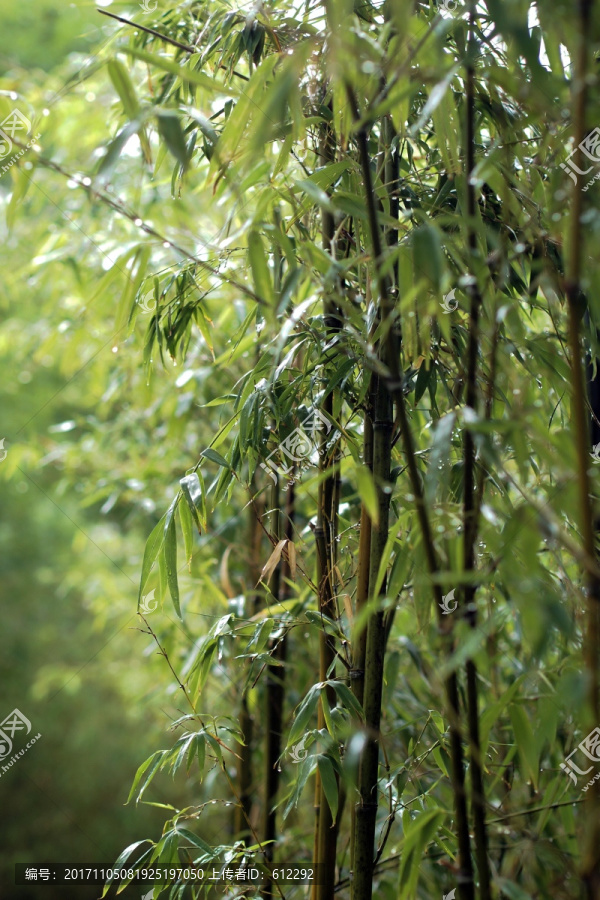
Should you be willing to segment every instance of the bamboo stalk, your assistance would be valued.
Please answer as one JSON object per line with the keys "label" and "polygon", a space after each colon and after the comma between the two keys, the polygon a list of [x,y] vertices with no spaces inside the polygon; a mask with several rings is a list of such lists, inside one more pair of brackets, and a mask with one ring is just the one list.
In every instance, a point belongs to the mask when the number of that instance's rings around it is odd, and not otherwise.
{"label": "bamboo stalk", "polygon": [[[581,289],[583,237],[582,228],[583,196],[581,181],[577,180],[573,185],[570,236],[565,288],[569,313],[568,334],[572,373],[572,412],[578,463],[578,482],[580,525],[584,552],[590,560],[596,557],[594,518],[589,471],[589,441],[581,334],[582,300]],[[587,87],[589,47],[593,0],[579,0],[579,46],[575,61],[573,82],[575,165],[581,172],[582,154],[581,146],[586,134]],[[587,573],[587,619],[584,640],[584,658],[588,682],[590,722],[593,727],[598,725],[600,718],[599,654],[600,638],[600,580],[596,575]],[[582,876],[588,900],[600,900],[600,782],[594,782],[587,793],[585,841],[582,865]]]}
{"label": "bamboo stalk", "polygon": [[[460,900],[474,900],[474,888],[469,829],[464,782],[464,767],[456,675],[452,673],[445,681],[447,713],[450,721],[450,739],[452,782],[455,808],[459,855],[459,869],[458,890]],[[389,386],[396,403],[398,419],[408,470],[430,575],[435,576],[440,570],[428,514],[425,504],[403,392],[403,384],[399,368],[399,356],[394,331],[391,326],[387,331],[385,361],[390,373]],[[374,262],[378,280],[381,311],[384,319],[393,314],[387,281],[381,270],[381,246],[376,205],[372,182],[366,132],[361,127],[356,136],[360,153]],[[371,900],[373,860],[371,856],[368,874],[356,870],[352,900]],[[442,590],[440,584],[434,582],[433,589],[436,610],[441,633],[446,637],[446,652],[450,654],[451,648],[446,631],[447,626],[441,617]],[[360,834],[357,826],[356,848],[363,837],[367,843],[375,820],[372,816],[367,819],[368,830]],[[355,122],[359,122],[359,111],[352,89],[347,85],[347,91]],[[373,839],[369,844],[373,849]]]}
{"label": "bamboo stalk", "polygon": [[[318,610],[330,619],[336,619],[336,610],[334,586],[334,570],[336,550],[338,491],[338,477],[334,470],[335,454],[328,450],[328,430],[324,424],[320,431],[319,468],[321,473],[329,471],[328,475],[320,480],[319,486],[317,520],[315,535],[317,555]],[[315,826],[313,859],[320,865],[320,883],[313,886],[312,895],[313,900],[334,900],[338,827],[333,822],[333,817],[317,770],[315,785]],[[335,652],[332,640],[323,627],[319,637],[319,681],[326,681],[334,665]],[[323,208],[321,216],[322,246],[328,254],[334,251],[333,243],[335,228],[333,215]],[[319,152],[320,165],[326,165],[332,162],[335,156],[334,135],[326,126],[322,131]],[[324,303],[325,326],[329,334],[339,331],[341,324],[340,310],[331,298],[327,298]],[[330,420],[333,414],[333,393],[329,391],[324,398],[321,409]],[[321,702],[319,703],[318,716],[319,731],[326,726]],[[327,699],[331,707],[336,704],[334,689],[327,688]]]}
{"label": "bamboo stalk", "polygon": [[[282,748],[282,731],[284,700],[284,684],[286,648],[286,638],[282,636],[271,641],[271,654],[273,661],[266,669],[265,710],[265,726],[266,732],[263,819],[262,835],[267,861],[272,862],[274,855],[274,842],[277,836],[276,804],[280,778],[279,760]],[[271,531],[275,539],[279,541],[281,534],[281,522],[279,478],[277,476],[272,489],[271,501],[272,511]],[[279,599],[282,580],[280,564],[274,570],[271,582],[271,589],[274,596]],[[266,880],[263,887],[263,897],[269,898],[273,896],[273,886],[270,880]]]}
{"label": "bamboo stalk", "polygon": [[[479,729],[478,690],[478,678],[476,664],[470,657],[466,662],[467,710],[470,752],[471,800],[473,815],[475,850],[479,875],[481,900],[491,900],[490,872],[487,847],[487,831],[485,817],[485,798]],[[476,205],[475,189],[472,179],[475,168],[475,118],[474,65],[476,48],[475,33],[475,0],[470,2],[468,58],[466,72],[466,165],[468,228],[468,240],[471,263],[476,258],[477,240],[475,227]],[[475,452],[474,438],[470,428],[465,428],[463,443],[464,474],[463,485],[463,569],[465,574],[476,570],[476,545],[478,531]],[[473,270],[470,288],[469,330],[467,351],[466,406],[475,411],[478,399],[477,378],[477,363],[479,351],[479,322],[482,300],[476,274]],[[462,593],[466,619],[472,630],[477,627],[477,614],[475,605],[476,585],[471,582],[466,584]]]}
{"label": "bamboo stalk", "polygon": [[[244,742],[239,751],[240,758],[238,780],[238,793],[241,803],[235,807],[234,824],[234,832],[244,840],[249,836],[247,822],[251,817],[253,772],[253,746],[254,722],[248,704],[247,685],[242,692],[239,717],[240,727]],[[257,584],[260,576],[259,560],[262,531],[257,516],[257,504],[261,500],[255,496],[255,482],[253,478],[250,488],[255,500],[249,506],[249,531],[248,536],[250,551],[248,566],[249,583],[253,586]],[[245,615],[253,616],[258,610],[259,597],[257,592],[253,590],[249,597],[249,604]],[[248,662],[246,670],[251,666]]]}

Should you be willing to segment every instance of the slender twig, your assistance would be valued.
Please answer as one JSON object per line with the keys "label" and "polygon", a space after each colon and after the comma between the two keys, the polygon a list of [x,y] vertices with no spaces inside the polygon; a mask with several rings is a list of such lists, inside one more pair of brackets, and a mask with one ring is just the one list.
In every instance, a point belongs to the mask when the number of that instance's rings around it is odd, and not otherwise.
{"label": "slender twig", "polygon": [[[198,48],[180,42],[164,34],[153,29],[102,9],[97,9],[97,12],[152,35],[169,44],[192,54],[200,52]],[[248,82],[249,78],[243,74],[233,70],[233,74],[242,79]],[[227,70],[227,66],[222,64],[218,67]]]}
{"label": "slender twig", "polygon": [[[135,224],[139,229],[172,249],[183,257],[192,261],[199,267],[224,283],[231,284],[255,302],[264,305],[264,301],[243,283],[231,278],[229,273],[222,273],[159,232],[154,228],[143,221],[138,213],[127,210],[107,195],[78,177],[69,173],[58,164],[44,157],[40,154],[36,154],[36,163],[46,168],[53,170],[85,190],[89,195],[113,209],[117,213]],[[23,149],[32,150],[15,138],[11,138],[13,143]],[[23,173],[33,184],[33,178],[22,168]],[[49,197],[47,198],[59,209],[58,205]],[[71,221],[67,215],[61,210],[65,216]],[[42,190],[37,183],[37,189]]]}

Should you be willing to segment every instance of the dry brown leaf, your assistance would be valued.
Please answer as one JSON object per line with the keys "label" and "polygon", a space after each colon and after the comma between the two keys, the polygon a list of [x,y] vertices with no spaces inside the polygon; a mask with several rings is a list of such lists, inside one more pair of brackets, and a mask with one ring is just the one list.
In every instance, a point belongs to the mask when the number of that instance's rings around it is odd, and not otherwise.
{"label": "dry brown leaf", "polygon": [[261,581],[265,581],[268,586],[271,577],[281,558],[282,553],[288,539],[282,539],[276,544],[270,557],[263,567],[260,578]]}

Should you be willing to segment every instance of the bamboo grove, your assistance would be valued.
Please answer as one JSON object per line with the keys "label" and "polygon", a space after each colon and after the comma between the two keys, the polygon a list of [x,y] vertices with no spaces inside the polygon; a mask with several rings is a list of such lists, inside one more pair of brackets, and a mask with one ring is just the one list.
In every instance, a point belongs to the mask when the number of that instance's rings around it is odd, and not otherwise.
{"label": "bamboo grove", "polygon": [[[149,527],[139,587],[140,627],[168,665],[181,709],[170,736],[136,771],[130,801],[148,799],[161,772],[189,778],[190,806],[167,813],[164,830],[125,849],[119,863],[184,862],[236,867],[250,860],[265,872],[260,897],[307,897],[306,888],[279,884],[269,873],[277,863],[319,864],[310,900],[437,897],[480,898],[600,898],[600,781],[584,787],[599,752],[579,753],[576,774],[564,762],[600,726],[599,635],[600,568],[597,559],[597,330],[599,325],[598,186],[587,184],[600,170],[598,64],[600,13],[590,0],[448,2],[341,0],[232,4],[219,0],[193,0],[151,12],[98,10],[106,41],[86,78],[103,78],[110,114],[101,143],[75,171],[57,144],[34,157],[35,170],[57,185],[70,177],[87,232],[110,222],[123,254],[102,281],[119,340],[146,380],[157,381],[172,361],[196,373],[184,421],[193,435],[166,479],[172,503]],[[174,883],[163,896],[196,896],[198,889]],[[153,590],[161,611],[150,617],[143,602]]]}

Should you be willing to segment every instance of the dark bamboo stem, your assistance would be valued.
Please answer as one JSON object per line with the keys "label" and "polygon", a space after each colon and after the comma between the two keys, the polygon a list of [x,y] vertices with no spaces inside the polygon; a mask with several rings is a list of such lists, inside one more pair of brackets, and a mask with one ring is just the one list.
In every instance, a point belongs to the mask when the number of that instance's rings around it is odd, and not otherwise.
{"label": "dark bamboo stem", "polygon": [[[238,780],[238,793],[241,803],[235,807],[234,824],[234,833],[244,840],[251,835],[246,825],[251,816],[253,772],[253,717],[249,708],[247,687],[244,687],[240,707],[240,729],[244,739],[244,745],[239,748],[240,758]],[[260,576],[259,560],[262,531],[257,516],[257,504],[261,503],[261,498],[256,496],[254,478],[250,487],[254,500],[249,506],[249,532],[248,536],[250,552],[248,563],[248,574],[249,582],[253,587],[258,583]],[[253,616],[258,610],[259,594],[253,589],[249,596],[246,611],[247,618]],[[248,662],[246,669],[251,668]]]}
{"label": "dark bamboo stem", "polygon": [[[379,739],[386,635],[386,624],[383,610],[377,610],[371,616],[367,625],[363,704],[367,737],[360,763],[359,780],[359,801],[356,812],[353,859],[353,900],[370,900],[372,893],[375,836],[378,802]],[[378,521],[371,531],[369,571],[369,585],[373,585],[376,581],[389,530],[389,509],[391,496],[389,491],[393,419],[392,396],[389,383],[380,376],[376,384],[373,432],[373,474],[377,491]],[[357,137],[368,209],[372,250],[379,290],[379,320],[390,325],[378,351],[381,360],[392,372],[397,354],[397,345],[391,319],[393,308],[386,279],[380,274],[381,244],[376,205],[371,175],[367,133],[361,128]],[[351,91],[350,98],[357,120],[358,111]],[[385,593],[385,579],[380,590]]]}
{"label": "dark bamboo stem", "polygon": [[[459,869],[458,888],[460,900],[474,900],[474,888],[469,829],[464,782],[464,768],[456,675],[452,673],[445,681],[447,711],[450,722],[450,745],[452,768],[452,779],[459,853]],[[440,569],[416,460],[414,444],[407,413],[399,364],[399,356],[394,330],[391,326],[387,331],[385,361],[389,370],[389,387],[396,402],[398,419],[406,461],[424,546],[429,573],[433,576],[437,575]],[[367,139],[364,129],[360,129],[356,136],[359,147],[373,252],[379,287],[380,305],[384,318],[393,314],[386,278],[381,271],[381,250],[376,203],[373,189]],[[360,875],[360,884],[354,883],[353,900],[370,900],[372,893],[372,880],[373,860],[371,856],[368,879],[358,872],[354,873],[355,880]],[[440,630],[445,635],[448,626],[442,618],[440,606],[442,602],[442,585],[434,582],[433,591]],[[347,91],[355,121],[359,122],[359,111],[353,92],[348,85]],[[452,648],[449,644],[446,648],[449,654]],[[359,839],[357,828],[357,848]]]}
{"label": "dark bamboo stem", "polygon": [[[582,183],[578,178],[572,189],[570,244],[567,265],[565,290],[568,304],[569,318],[568,334],[572,373],[572,409],[578,464],[578,485],[581,535],[585,554],[591,560],[596,557],[594,526],[594,515],[589,474],[589,438],[580,327],[583,309],[581,290],[583,240],[582,225],[583,200]],[[588,63],[593,0],[579,0],[579,46],[575,62],[573,85],[574,117],[575,166],[581,172],[582,156],[581,144],[586,136],[586,119]],[[587,620],[584,639],[584,656],[588,679],[590,722],[593,728],[600,719],[599,654],[600,640],[600,581],[594,574],[587,574]],[[587,794],[585,844],[582,866],[582,877],[589,900],[600,900],[600,782],[594,782]]]}
{"label": "dark bamboo stem", "polygon": [[[271,656],[273,661],[266,669],[265,710],[266,735],[264,800],[262,833],[266,856],[269,862],[273,860],[274,852],[274,842],[277,837],[276,804],[280,778],[279,761],[282,750],[282,729],[285,691],[284,684],[286,645],[285,636],[279,636],[271,642]],[[271,529],[273,537],[278,541],[281,537],[281,522],[279,477],[273,484],[271,501],[272,513]],[[271,582],[271,591],[275,597],[279,598],[282,581],[282,569],[280,563],[274,571]],[[263,897],[268,898],[273,897],[273,885],[268,879],[263,886]]]}
{"label": "dark bamboo stem", "polygon": [[[468,241],[472,267],[470,293],[469,335],[467,351],[466,406],[475,411],[478,399],[477,378],[477,363],[479,352],[479,322],[482,300],[474,266],[477,250],[477,238],[475,226],[476,206],[475,188],[472,179],[475,167],[475,55],[476,51],[475,30],[475,0],[471,0],[470,12],[468,56],[466,71],[466,165],[468,228]],[[491,900],[490,873],[487,848],[487,831],[485,817],[485,799],[479,731],[478,680],[476,665],[472,658],[466,661],[467,709],[471,765],[470,765],[475,848],[479,876],[481,900]],[[464,458],[463,507],[463,567],[465,574],[476,570],[476,546],[478,529],[477,512],[475,449],[473,434],[469,428],[464,428]],[[475,603],[476,587],[472,582],[465,585],[463,592],[463,601],[466,618],[472,630],[477,627],[477,615]]]}
{"label": "dark bamboo stem", "polygon": [[[339,494],[338,477],[334,466],[336,455],[329,450],[328,429],[324,424],[320,433],[319,466],[320,472],[330,472],[319,484],[317,523],[315,534],[317,554],[317,579],[319,612],[333,620],[337,617],[334,586],[334,568],[336,551],[337,513]],[[313,900],[333,900],[334,896],[338,826],[333,824],[333,816],[317,771],[315,790],[315,819],[314,860],[320,864],[321,883],[314,886],[312,894]],[[331,676],[336,654],[331,638],[323,627],[320,633],[319,660],[319,677],[322,682]],[[330,336],[341,329],[341,313],[335,301],[328,297],[324,303],[325,328]],[[319,152],[320,165],[327,165],[335,159],[335,137],[326,126],[322,131]],[[321,211],[322,248],[329,253],[333,252],[335,225],[332,214],[326,210]],[[321,409],[329,420],[333,415],[333,393],[329,392],[324,398]],[[322,705],[318,706],[318,729],[325,728],[325,722]],[[335,692],[329,687],[326,696],[331,707],[336,704]]]}

